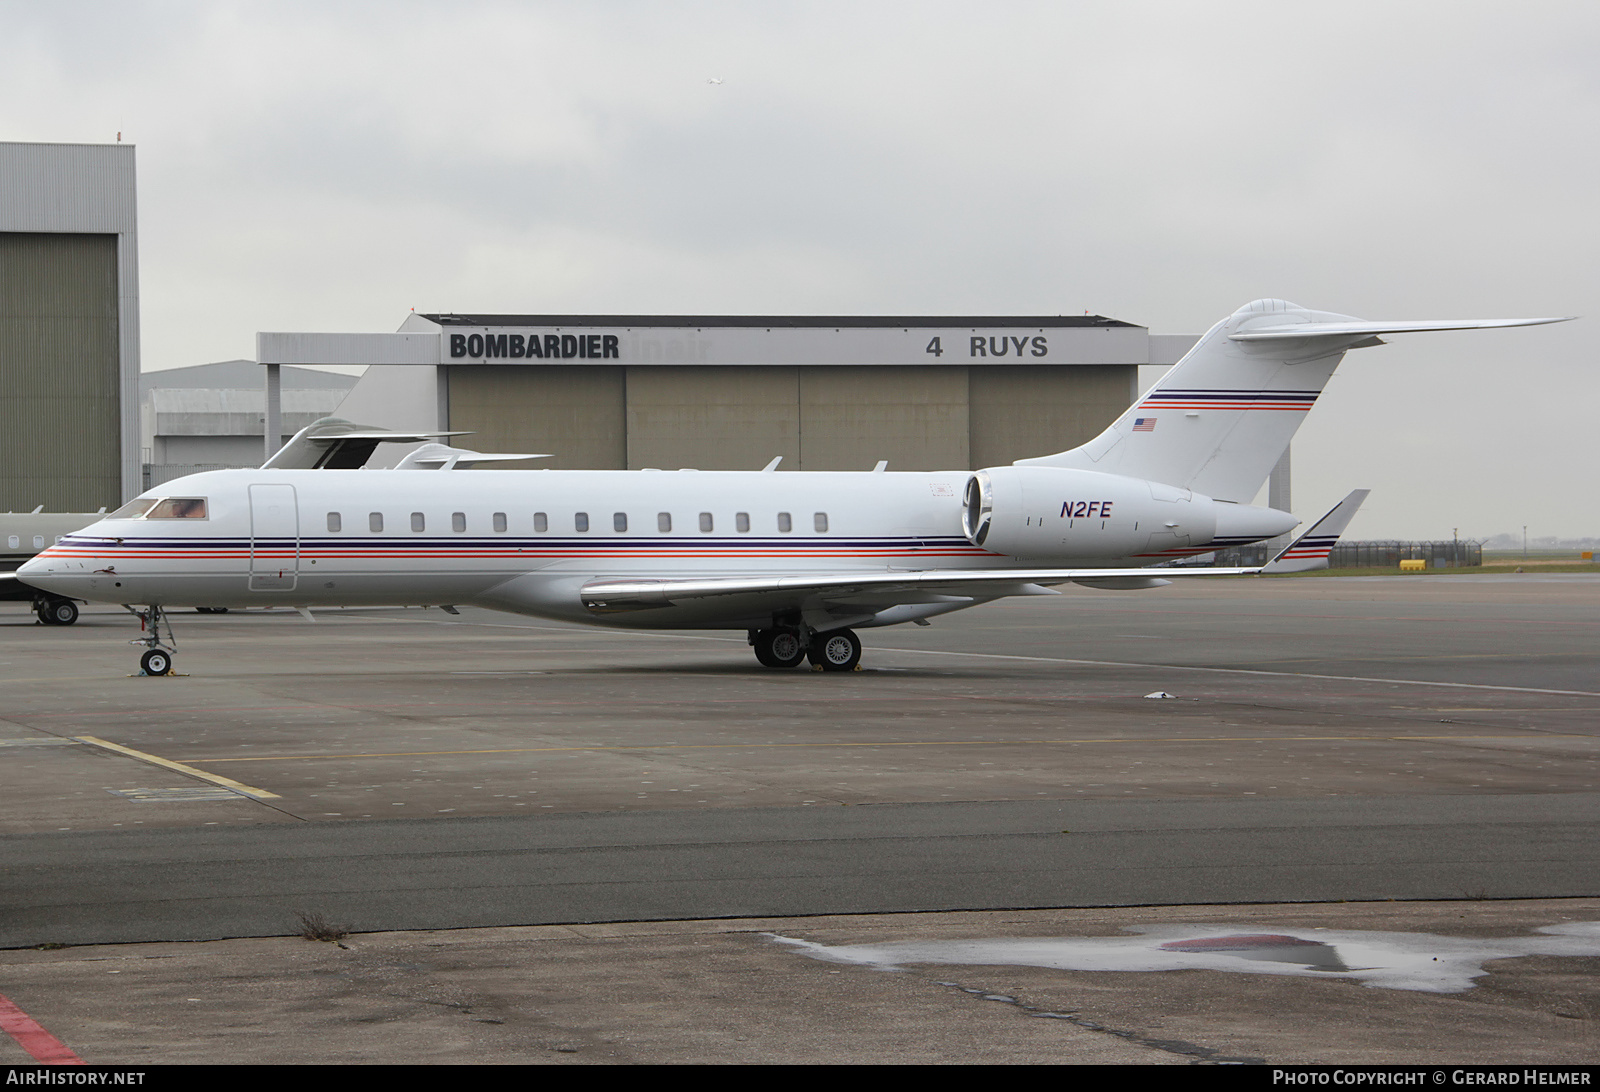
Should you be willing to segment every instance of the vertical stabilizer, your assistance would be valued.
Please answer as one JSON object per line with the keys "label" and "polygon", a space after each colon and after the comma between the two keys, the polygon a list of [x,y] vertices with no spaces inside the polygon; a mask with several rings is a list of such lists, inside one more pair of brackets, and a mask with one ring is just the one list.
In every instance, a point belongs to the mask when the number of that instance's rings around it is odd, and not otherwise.
{"label": "vertical stabilizer", "polygon": [[1542,324],[1562,319],[1372,322],[1307,309],[1280,299],[1254,300],[1215,326],[1153,387],[1100,436],[1077,449],[1017,463],[1086,469],[1161,482],[1224,500],[1248,503],[1254,498],[1348,349],[1382,344],[1379,334]]}

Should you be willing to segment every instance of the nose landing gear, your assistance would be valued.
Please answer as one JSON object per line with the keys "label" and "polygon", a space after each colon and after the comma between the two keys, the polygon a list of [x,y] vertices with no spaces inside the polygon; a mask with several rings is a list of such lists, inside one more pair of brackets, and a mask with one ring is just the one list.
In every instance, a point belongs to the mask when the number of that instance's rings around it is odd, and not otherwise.
{"label": "nose landing gear", "polygon": [[40,623],[47,625],[70,625],[76,622],[79,616],[78,607],[73,600],[55,596],[40,595],[35,600],[33,608]]}
{"label": "nose landing gear", "polygon": [[[151,605],[140,610],[124,603],[124,608],[140,619],[143,636],[129,643],[146,646],[140,661],[142,673],[149,676],[164,676],[171,673],[173,665],[173,650],[176,644],[175,635],[163,609],[158,605]],[[166,640],[162,639],[161,631],[164,624],[166,631]]]}

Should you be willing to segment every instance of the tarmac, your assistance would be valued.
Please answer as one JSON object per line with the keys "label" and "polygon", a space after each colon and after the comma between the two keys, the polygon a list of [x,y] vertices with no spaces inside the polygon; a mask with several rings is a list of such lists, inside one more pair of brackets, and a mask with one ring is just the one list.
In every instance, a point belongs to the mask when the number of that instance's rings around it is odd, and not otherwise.
{"label": "tarmac", "polygon": [[[0,618],[0,993],[88,1063],[364,1061],[377,1062],[903,1061],[1588,1063],[1595,1058],[1600,867],[1596,860],[1600,574],[1189,581],[1145,594],[1089,591],[1005,601],[915,627],[866,632],[862,672],[840,675],[759,668],[740,634],[636,634],[473,611],[256,612],[177,616],[177,677],[139,678],[129,616],[96,607],[72,627],[39,627],[18,606]],[[342,947],[295,936],[308,916],[349,930]],[[4,1038],[0,1064],[30,1061],[21,1044]],[[958,949],[996,963],[947,962]]]}

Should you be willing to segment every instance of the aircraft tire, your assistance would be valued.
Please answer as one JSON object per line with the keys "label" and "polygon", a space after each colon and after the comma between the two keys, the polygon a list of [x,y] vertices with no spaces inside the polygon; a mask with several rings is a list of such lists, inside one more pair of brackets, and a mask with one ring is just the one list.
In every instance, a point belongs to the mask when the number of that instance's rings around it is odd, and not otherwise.
{"label": "aircraft tire", "polygon": [[171,654],[163,649],[150,649],[141,656],[141,667],[148,676],[163,676],[169,674],[172,668]]}
{"label": "aircraft tire", "polygon": [[843,629],[816,636],[806,654],[813,665],[825,671],[842,672],[854,670],[861,659],[862,646],[859,638],[850,629]]}
{"label": "aircraft tire", "polygon": [[72,625],[78,620],[79,612],[77,605],[69,599],[58,599],[45,603],[38,611],[39,619],[49,625]]}
{"label": "aircraft tire", "polygon": [[801,646],[797,635],[791,632],[780,630],[765,630],[759,632],[754,643],[755,652],[759,662],[767,667],[775,669],[787,669],[794,668],[806,658],[806,652]]}

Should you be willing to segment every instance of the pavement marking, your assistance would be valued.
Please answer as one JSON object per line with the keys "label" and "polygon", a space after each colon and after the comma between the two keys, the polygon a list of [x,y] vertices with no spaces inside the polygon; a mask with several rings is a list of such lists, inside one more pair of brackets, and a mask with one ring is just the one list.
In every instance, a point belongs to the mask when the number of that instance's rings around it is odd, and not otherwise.
{"label": "pavement marking", "polygon": [[79,741],[75,739],[56,737],[34,737],[35,738],[0,739],[0,748],[11,747],[69,745],[79,745]]}
{"label": "pavement marking", "polygon": [[76,737],[79,741],[185,774],[257,799],[279,799],[279,795],[266,790],[252,787],[222,776],[205,772],[194,767],[156,756],[91,736]]}
{"label": "pavement marking", "polygon": [[108,793],[127,799],[142,802],[206,802],[247,799],[240,792],[220,786],[210,787],[159,788],[107,789]]}
{"label": "pavement marking", "polygon": [[1511,736],[1492,735],[1259,736],[1255,737],[1105,737],[1068,739],[973,740],[783,743],[653,744],[562,746],[459,750],[286,755],[196,759],[211,764],[242,762],[380,758],[566,752],[600,752],[840,748],[997,746],[1012,745],[1139,744],[1143,746],[1166,743],[1254,742],[1267,743],[1304,742],[1526,742],[1565,738],[1592,742],[1596,737],[1576,734],[1537,733]]}
{"label": "pavement marking", "polygon": [[37,1063],[55,1065],[84,1065],[87,1064],[69,1048],[30,1017],[6,996],[0,994],[0,1027],[16,1041]]}

